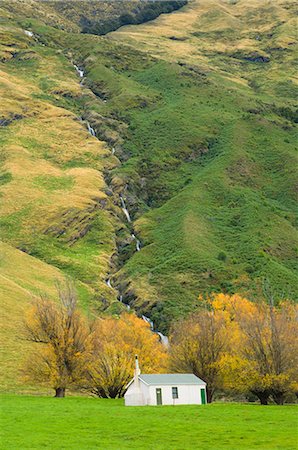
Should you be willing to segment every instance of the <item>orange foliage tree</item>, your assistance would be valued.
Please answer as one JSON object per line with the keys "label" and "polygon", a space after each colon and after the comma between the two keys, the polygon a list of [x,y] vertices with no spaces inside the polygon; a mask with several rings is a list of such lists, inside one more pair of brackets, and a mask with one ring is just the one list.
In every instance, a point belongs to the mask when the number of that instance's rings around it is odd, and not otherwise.
{"label": "orange foliage tree", "polygon": [[222,311],[226,317],[226,326],[230,331],[229,351],[224,356],[221,361],[222,376],[224,388],[246,393],[250,392],[257,396],[262,404],[267,404],[270,396],[277,404],[282,404],[287,394],[293,392],[297,392],[298,378],[298,339],[297,305],[287,301],[281,302],[276,308],[271,301],[269,304],[263,301],[256,303],[251,302],[237,295],[231,296],[220,294],[213,298],[212,304],[215,311]]}
{"label": "orange foliage tree", "polygon": [[79,386],[86,383],[86,368],[91,355],[91,344],[88,324],[77,308],[77,296],[73,284],[69,280],[63,285],[58,285],[58,302],[53,302],[43,296],[36,300],[26,316],[24,326],[24,338],[39,345],[28,359],[25,368],[25,374],[31,381],[44,384],[54,388],[56,397],[64,397],[66,389],[73,386]]}
{"label": "orange foliage tree", "polygon": [[122,397],[125,391],[125,387],[132,377],[134,369],[134,356],[138,354],[142,371],[146,373],[159,372],[164,371],[167,365],[167,354],[157,335],[152,333],[148,324],[134,314],[130,313],[123,313],[120,318],[114,318],[98,319],[95,324],[93,329],[92,338],[93,352],[92,363],[89,369],[89,374],[92,390],[92,392],[101,397],[110,398]]}
{"label": "orange foliage tree", "polygon": [[206,300],[201,299],[201,307],[196,313],[174,325],[170,337],[170,363],[172,370],[179,372],[190,371],[207,382],[208,401],[211,401],[216,389],[223,389],[246,394],[250,392],[257,396],[262,404],[267,404],[270,396],[277,404],[283,404],[286,394],[297,392],[298,382],[298,341],[297,306],[289,302],[282,302],[276,307],[264,302],[254,303],[238,295],[215,294]]}
{"label": "orange foliage tree", "polygon": [[228,335],[226,329],[225,314],[220,311],[215,312],[212,308],[204,308],[191,315],[190,317],[181,321],[173,326],[170,338],[170,367],[175,372],[192,372],[207,383],[207,398],[208,402],[212,401],[215,392],[221,385],[221,368],[220,363],[223,356],[228,348]]}

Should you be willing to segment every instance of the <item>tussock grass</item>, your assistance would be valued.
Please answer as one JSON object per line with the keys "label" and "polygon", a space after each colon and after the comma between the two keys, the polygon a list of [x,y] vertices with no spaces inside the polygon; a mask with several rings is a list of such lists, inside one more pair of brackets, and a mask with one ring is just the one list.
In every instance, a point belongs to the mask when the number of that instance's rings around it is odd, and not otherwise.
{"label": "tussock grass", "polygon": [[[90,136],[84,124],[78,120],[75,113],[79,106],[74,100],[69,110],[55,105],[65,94],[65,86],[71,92],[75,92],[75,98],[81,90],[75,73],[67,59],[55,51],[35,46],[35,53],[40,56],[34,68],[28,66],[27,61],[11,61],[6,64],[2,87],[3,101],[2,115],[9,118],[18,113],[18,119],[13,121],[3,130],[2,138],[5,161],[2,169],[10,174],[10,182],[5,184],[3,191],[3,205],[1,214],[2,238],[55,266],[64,269],[83,282],[92,278],[86,276],[89,264],[93,276],[92,285],[100,284],[101,273],[108,270],[108,253],[113,249],[113,221],[109,214],[100,207],[101,202],[106,202],[105,185],[103,174],[110,153],[105,144]],[[81,248],[75,241],[85,233],[81,220],[88,210],[92,211],[88,227],[93,228],[101,245],[90,239],[82,262]],[[73,214],[72,229],[67,229],[69,239],[57,239],[61,233],[65,234],[64,215],[69,215],[71,210],[77,212]],[[105,223],[111,235],[101,226]],[[55,234],[47,233],[49,229],[55,229]]]}
{"label": "tussock grass", "polygon": [[18,391],[23,389],[27,390],[31,388],[22,380],[21,367],[24,362],[24,358],[28,357],[28,352],[32,350],[32,345],[24,340],[22,336],[23,332],[23,320],[25,312],[32,301],[35,298],[41,293],[47,295],[51,298],[55,298],[55,281],[62,279],[63,275],[60,271],[6,244],[2,243],[0,246],[0,264],[1,270],[0,283],[1,311],[1,340],[2,344],[1,359],[0,388],[3,391]]}

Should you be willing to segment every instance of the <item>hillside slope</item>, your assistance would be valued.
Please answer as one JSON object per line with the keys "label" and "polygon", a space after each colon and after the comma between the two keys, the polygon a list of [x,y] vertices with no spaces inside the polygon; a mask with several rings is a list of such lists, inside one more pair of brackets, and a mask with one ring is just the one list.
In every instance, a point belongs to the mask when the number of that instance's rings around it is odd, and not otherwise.
{"label": "hillside slope", "polygon": [[295,264],[297,235],[295,229],[295,186],[297,106],[295,102],[297,79],[294,62],[296,43],[294,2],[199,1],[191,3],[188,7],[169,16],[162,16],[151,24],[125,27],[110,35],[113,40],[150,54],[158,58],[152,67],[139,72],[130,68],[129,77],[158,92],[162,97],[156,107],[131,113],[130,119],[132,132],[126,146],[132,156],[126,165],[131,175],[129,183],[135,185],[139,176],[146,179],[146,204],[154,207],[152,211],[142,216],[136,223],[146,245],[142,253],[134,256],[126,265],[123,274],[131,279],[140,306],[146,304],[144,297],[155,305],[150,315],[162,325],[167,318],[193,307],[196,293],[217,290],[232,292],[239,291],[252,298],[261,294],[263,277],[269,278],[276,291],[283,296],[295,296],[296,277]]}
{"label": "hillside slope", "polygon": [[[162,16],[147,24],[124,27],[103,37],[79,33],[80,28],[75,15],[70,19],[54,11],[54,22],[43,20],[40,13],[32,14],[30,8],[16,11],[4,5],[1,29],[1,86],[3,101],[1,105],[2,182],[1,237],[8,244],[53,268],[76,277],[83,303],[98,311],[119,312],[125,307],[119,299],[151,317],[160,330],[167,331],[172,319],[193,309],[198,295],[214,291],[240,292],[252,299],[261,294],[262,281],[265,276],[281,296],[296,296],[297,277],[295,266],[295,168],[296,124],[294,51],[295,47],[294,1],[251,1],[200,0],[192,2],[179,11]],[[73,64],[84,70],[84,80],[80,79]],[[51,8],[51,3],[39,2],[39,8]],[[96,132],[96,138],[88,131],[88,122]]]}
{"label": "hillside slope", "polygon": [[41,292],[51,298],[55,296],[55,290],[54,285],[57,280],[62,280],[62,273],[58,270],[6,244],[0,244],[1,257],[0,268],[1,266],[0,283],[1,313],[1,329],[0,333],[1,343],[0,391],[17,391],[20,389],[28,389],[27,382],[21,377],[21,370],[24,356],[26,356],[34,344],[28,342],[22,338],[23,322],[23,318],[30,303]]}
{"label": "hillside slope", "polygon": [[49,0],[45,2],[41,0],[19,0],[12,2],[6,1],[2,2],[2,10],[7,17],[20,18],[36,19],[47,25],[63,30],[74,32],[92,33],[101,35],[116,29],[125,24],[133,24],[146,22],[154,19],[163,13],[169,13],[180,8],[187,3],[186,0],[127,0],[123,2],[76,0],[77,1],[67,0]]}

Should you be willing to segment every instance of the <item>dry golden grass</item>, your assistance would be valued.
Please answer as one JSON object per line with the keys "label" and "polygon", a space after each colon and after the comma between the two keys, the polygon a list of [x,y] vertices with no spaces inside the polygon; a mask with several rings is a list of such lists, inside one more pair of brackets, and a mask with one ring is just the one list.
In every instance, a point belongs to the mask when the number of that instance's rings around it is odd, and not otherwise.
{"label": "dry golden grass", "polygon": [[[9,175],[9,179],[1,187],[1,209],[0,216],[5,229],[1,237],[7,242],[1,246],[1,278],[2,324],[1,339],[3,346],[3,353],[1,357],[0,390],[20,390],[25,386],[18,375],[22,364],[22,355],[27,353],[31,346],[21,339],[22,318],[34,294],[45,292],[51,296],[55,294],[55,279],[60,278],[67,272],[76,278],[83,297],[83,307],[87,307],[88,299],[98,290],[110,301],[115,300],[117,294],[103,283],[110,268],[110,259],[114,249],[114,219],[108,206],[110,201],[105,192],[106,188],[103,172],[107,167],[113,167],[119,162],[111,153],[106,144],[90,135],[84,122],[79,120],[76,108],[82,95],[91,95],[86,88],[82,89],[77,75],[70,62],[59,52],[50,52],[40,46],[31,51],[29,38],[19,29],[13,28],[0,30],[11,45],[0,49],[8,53],[17,52],[22,59],[25,54],[26,61],[7,58],[1,69],[0,94],[1,99],[0,118],[8,120],[7,126],[0,128],[2,149],[1,172]],[[89,243],[80,245],[80,234],[92,219],[99,221],[102,230],[98,231],[97,238]],[[44,262],[12,247],[43,251],[39,256]],[[55,233],[64,228],[65,239],[59,241]],[[56,230],[52,233],[47,231],[52,226]],[[63,274],[57,267],[65,269]],[[65,101],[70,102],[64,108]]]}
{"label": "dry golden grass", "polygon": [[[19,211],[27,206],[32,205],[32,222],[37,222],[41,229],[45,227],[49,217],[67,208],[83,208],[95,202],[93,198],[100,199],[107,197],[104,193],[105,184],[102,172],[107,163],[107,158],[110,154],[105,144],[90,136],[84,124],[78,120],[75,114],[66,109],[55,106],[47,101],[35,99],[34,96],[42,94],[36,81],[22,72],[18,75],[1,71],[1,77],[0,94],[2,99],[1,106],[1,114],[5,119],[17,114],[21,115],[23,119],[14,121],[7,127],[3,149],[6,160],[3,169],[12,174],[12,181],[3,187],[3,200],[1,214],[5,216]],[[73,95],[81,95],[81,89],[75,74],[65,82],[65,70],[58,59],[53,57],[47,57],[38,66],[38,80],[42,79],[43,75],[50,74],[55,81],[56,86],[52,90],[67,92]],[[42,189],[37,180],[41,177],[56,177],[57,181],[63,177],[71,178],[73,182],[71,187],[62,193],[58,183],[57,189]],[[73,167],[67,168],[68,165],[85,165],[90,167]]]}
{"label": "dry golden grass", "polygon": [[[239,50],[245,54],[256,52],[263,56],[267,56],[262,47],[262,43],[254,37],[259,33],[270,33],[278,25],[284,24],[285,34],[275,34],[270,45],[287,49],[296,42],[294,30],[295,26],[291,11],[282,7],[286,4],[294,4],[294,0],[278,0],[274,1],[260,0],[245,1],[241,0],[234,2],[227,0],[194,0],[189,2],[187,6],[169,15],[162,15],[154,21],[141,25],[132,25],[123,27],[116,31],[109,34],[111,38],[121,41],[145,51],[149,52],[156,57],[171,61],[182,61],[187,63],[199,65],[204,69],[211,69],[220,73],[230,80],[246,84],[246,80],[239,74],[231,78],[231,74],[226,74],[218,66],[218,62],[214,55],[228,55]],[[268,77],[274,77],[275,66]]]}
{"label": "dry golden grass", "polygon": [[18,2],[14,1],[4,0],[2,3],[1,15],[2,14],[6,17],[13,18],[21,16],[22,17],[28,17],[45,20],[45,22],[53,26],[61,27],[62,26],[67,29],[71,31],[79,31],[79,27],[72,21],[67,18],[67,15],[63,16],[59,15],[58,11],[53,10],[53,8],[46,1],[26,0],[19,0]]}
{"label": "dry golden grass", "polygon": [[23,318],[26,310],[34,298],[40,293],[46,294],[50,297],[54,297],[55,293],[55,289],[54,285],[56,280],[62,279],[62,275],[60,271],[4,243],[0,243],[0,265],[1,269],[0,282],[1,314],[1,329],[0,333],[1,345],[0,389],[14,391],[22,388],[23,384],[21,377],[20,370],[25,357],[27,357],[32,345],[22,339],[22,334]]}

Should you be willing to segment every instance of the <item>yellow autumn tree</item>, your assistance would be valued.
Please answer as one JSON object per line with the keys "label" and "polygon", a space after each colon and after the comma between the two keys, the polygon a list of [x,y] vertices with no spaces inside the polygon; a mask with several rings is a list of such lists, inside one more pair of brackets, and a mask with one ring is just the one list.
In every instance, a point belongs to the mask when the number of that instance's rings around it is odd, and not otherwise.
{"label": "yellow autumn tree", "polygon": [[101,397],[110,398],[114,398],[123,396],[125,391],[125,387],[133,376],[135,355],[139,355],[141,370],[146,373],[163,372],[167,365],[167,352],[163,345],[161,344],[157,335],[151,332],[150,327],[147,323],[132,313],[123,313],[120,318],[112,318],[98,319],[95,324],[92,335],[93,353],[92,363],[89,372],[90,381],[92,392]]}
{"label": "yellow autumn tree", "polygon": [[291,392],[297,392],[298,378],[298,341],[297,306],[290,302],[282,302],[277,306],[263,301],[256,303],[251,302],[237,295],[231,296],[220,294],[213,297],[212,304],[215,311],[221,311],[225,314],[226,322],[226,327],[229,331],[230,341],[229,345],[230,349],[223,357],[220,362],[223,385],[226,389],[246,393],[250,392],[257,396],[262,404],[267,404],[270,397],[278,404],[283,403],[287,394]]}
{"label": "yellow autumn tree", "polygon": [[258,397],[263,404],[267,404],[270,395],[276,403],[283,404],[287,394],[291,392],[298,379],[298,336],[297,307],[289,302],[283,302],[277,307],[262,302],[256,305],[256,310],[254,314],[244,315],[240,315],[239,320],[239,325],[243,338],[242,345],[238,353],[245,358],[251,376],[248,380],[248,389]]}
{"label": "yellow autumn tree", "polygon": [[215,392],[220,389],[246,394],[250,392],[257,396],[262,404],[267,404],[270,396],[277,404],[283,404],[287,394],[297,392],[298,382],[298,339],[297,306],[289,302],[283,302],[276,306],[263,302],[255,303],[239,295],[215,294],[206,299],[199,298],[200,306],[198,310],[189,317],[173,325],[170,337],[170,365],[172,370],[178,372],[192,372],[207,382],[207,389],[208,401],[211,401]]}
{"label": "yellow autumn tree", "polygon": [[214,394],[222,385],[221,368],[221,360],[228,350],[229,342],[229,335],[227,331],[225,312],[213,310],[211,300],[207,304],[189,317],[173,325],[170,337],[170,368],[175,372],[190,372],[202,379],[207,383],[207,398],[208,402],[212,401]]}
{"label": "yellow autumn tree", "polygon": [[86,383],[86,369],[91,356],[91,345],[89,328],[86,320],[77,308],[77,295],[72,283],[68,281],[62,285],[58,285],[58,298],[56,302],[51,301],[47,298],[41,297],[35,301],[25,317],[24,328],[24,338],[36,344],[34,350],[25,364],[25,377],[36,383],[44,384],[55,389],[55,397],[64,397],[67,388],[80,386]]}

